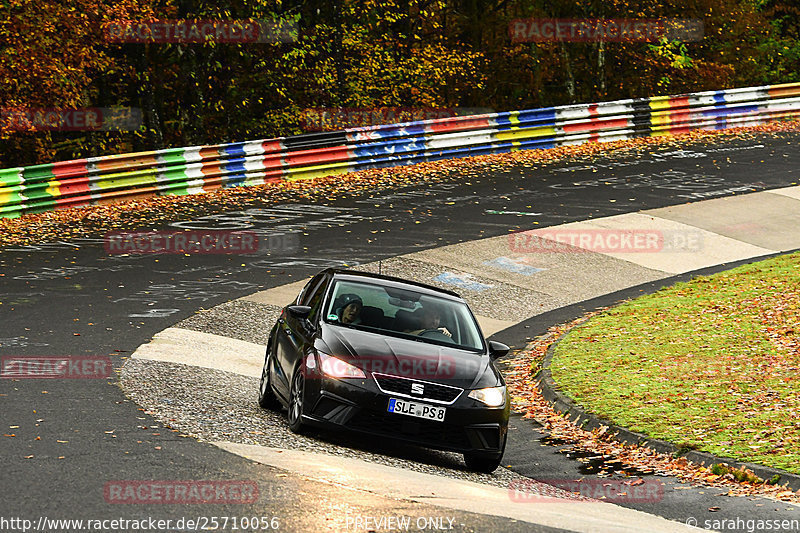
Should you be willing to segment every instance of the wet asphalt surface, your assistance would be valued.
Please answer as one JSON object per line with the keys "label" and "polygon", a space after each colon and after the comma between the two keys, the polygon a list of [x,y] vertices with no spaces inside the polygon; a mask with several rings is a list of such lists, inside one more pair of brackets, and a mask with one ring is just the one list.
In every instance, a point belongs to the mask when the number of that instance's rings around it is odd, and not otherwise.
{"label": "wet asphalt surface", "polygon": [[[499,171],[481,170],[452,182],[411,185],[388,194],[347,198],[323,204],[266,206],[177,225],[183,228],[202,230],[244,229],[272,236],[272,250],[254,255],[107,255],[100,240],[83,240],[2,250],[0,260],[0,355],[109,356],[116,370],[141,343],[196,311],[260,290],[303,279],[325,267],[351,265],[521,229],[546,226],[735,194],[788,186],[797,182],[800,163],[796,133],[689,146],[684,150],[653,148],[640,153],[580,162]],[[555,531],[530,524],[388,499],[318,483],[250,462],[166,429],[125,397],[112,376],[107,379],[43,380],[0,380],[0,436],[2,459],[0,517],[87,519],[202,516],[278,516],[282,532],[343,527],[346,516],[453,517],[455,531]],[[145,479],[235,479],[256,481],[261,495],[256,503],[233,505],[123,505],[107,503],[103,490],[109,481]],[[771,501],[719,496],[720,489],[674,488],[674,480],[658,478],[668,484],[662,500],[625,505],[682,522],[691,517],[703,520],[800,518],[800,509]],[[504,463],[519,473],[539,479],[593,476],[586,463],[569,458],[556,446],[544,446],[533,423],[514,418]],[[566,310],[538,316],[534,328],[512,329],[495,337],[518,347],[539,330],[573,313]]]}

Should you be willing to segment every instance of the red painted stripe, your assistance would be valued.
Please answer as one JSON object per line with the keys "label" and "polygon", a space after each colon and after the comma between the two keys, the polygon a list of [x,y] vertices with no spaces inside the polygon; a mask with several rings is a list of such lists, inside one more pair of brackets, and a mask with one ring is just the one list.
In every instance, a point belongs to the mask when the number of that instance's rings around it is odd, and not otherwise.
{"label": "red painted stripe", "polygon": [[80,160],[75,160],[53,163],[52,172],[60,182],[64,178],[76,177],[81,176],[85,177],[87,174],[87,159],[78,159]]}
{"label": "red painted stripe", "polygon": [[697,129],[697,127],[687,126],[680,126],[678,127],[673,127],[669,128],[669,132],[672,134],[676,134],[687,133],[693,131]]}
{"label": "red painted stripe", "polygon": [[674,98],[670,98],[668,102],[669,103],[669,107],[674,108],[688,107],[690,105],[688,97],[676,97]]}
{"label": "red painted stripe", "polygon": [[277,152],[281,152],[283,150],[283,146],[279,140],[272,140],[268,141],[264,141],[262,144],[262,147],[265,153]]}
{"label": "red painted stripe", "polygon": [[594,120],[573,124],[564,125],[563,128],[564,132],[568,133],[583,132],[591,132],[605,129],[624,128],[629,126],[628,119],[610,119],[608,120]]}
{"label": "red painted stripe", "polygon": [[141,153],[143,154],[127,155],[120,157],[115,156],[94,162],[97,169],[103,171],[109,171],[118,170],[123,171],[134,170],[138,167],[149,166],[151,167],[157,164],[155,153]]}
{"label": "red painted stripe", "polygon": [[279,170],[283,168],[283,154],[277,154],[265,155],[262,161],[264,168],[268,170]]}
{"label": "red painted stripe", "polygon": [[351,156],[350,151],[347,147],[333,147],[321,149],[300,151],[288,153],[283,157],[289,167],[294,167],[310,165],[318,163],[336,162],[349,160]]}
{"label": "red painted stripe", "polygon": [[275,171],[271,171],[269,170],[265,172],[264,183],[279,183],[284,181],[285,174],[283,170]]}
{"label": "red painted stripe", "polygon": [[489,119],[462,119],[458,117],[452,117],[454,118],[439,119],[435,122],[427,126],[427,130],[434,133],[463,130],[484,129],[490,126]]}
{"label": "red painted stripe", "polygon": [[220,156],[218,148],[215,146],[213,147],[204,147],[199,150],[199,154],[202,160],[211,159],[216,159]]}
{"label": "red painted stripe", "polygon": [[56,209],[65,209],[73,207],[77,207],[94,204],[91,195],[81,195],[79,196],[73,196],[66,198],[61,197],[57,199],[56,204]]}
{"label": "red painted stripe", "polygon": [[794,84],[788,85],[784,86],[775,86],[768,88],[768,95],[772,98],[776,98],[792,96],[800,96],[800,84]]}
{"label": "red painted stripe", "polygon": [[71,202],[71,199],[79,195],[90,194],[90,191],[88,178],[80,178],[63,181],[59,187],[60,196],[56,197],[56,204],[59,205]]}
{"label": "red painted stripe", "polygon": [[686,111],[682,111],[678,112],[671,112],[667,115],[672,123],[676,123],[687,122],[693,119],[693,113]]}
{"label": "red painted stripe", "polygon": [[91,200],[86,159],[74,160],[54,163],[52,170],[56,180],[59,182],[59,196],[55,197],[56,207],[79,205],[83,205],[87,202],[82,198],[87,198]]}
{"label": "red painted stripe", "polygon": [[205,180],[210,177],[218,176],[222,173],[218,160],[213,162],[203,163],[201,168],[201,172],[203,175]]}
{"label": "red painted stripe", "polygon": [[144,187],[136,190],[136,193],[126,189],[114,191],[104,192],[100,198],[94,201],[96,204],[101,205],[113,204],[125,201],[143,199],[155,196],[159,191],[154,187]]}

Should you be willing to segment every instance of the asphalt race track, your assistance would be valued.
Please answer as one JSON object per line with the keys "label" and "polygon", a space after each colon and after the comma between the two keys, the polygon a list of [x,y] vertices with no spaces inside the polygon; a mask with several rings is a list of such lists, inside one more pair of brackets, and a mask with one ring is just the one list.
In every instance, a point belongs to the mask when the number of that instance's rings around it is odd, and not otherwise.
{"label": "asphalt race track", "polygon": [[[464,181],[413,185],[389,195],[350,198],[324,204],[271,206],[172,225],[197,230],[248,229],[270,236],[270,249],[256,255],[108,255],[99,240],[81,240],[3,250],[0,254],[2,281],[0,292],[0,356],[109,356],[117,372],[129,355],[159,332],[203,309],[258,291],[301,280],[327,266],[352,266],[422,250],[527,229],[787,186],[798,183],[798,134],[762,135],[708,145],[695,144],[683,150],[652,148],[640,154],[492,173]],[[277,517],[280,531],[341,530],[364,531],[364,523],[347,522],[343,517],[404,515],[428,525],[427,530],[480,531],[559,531],[525,522],[394,499],[319,481],[247,460],[169,429],[128,400],[112,375],[109,379],[33,380],[0,379],[0,456],[3,462],[0,518],[47,519],[171,519],[207,517]],[[104,490],[112,481],[147,480],[247,480],[257,484],[259,497],[254,503],[207,505],[112,504]],[[509,445],[505,461],[523,475],[535,475],[537,468],[579,472],[582,464],[566,459],[549,447],[523,445],[538,437],[533,426],[516,420],[518,438]],[[652,506],[644,511],[673,518],[685,502],[671,501],[672,509]],[[702,501],[693,494],[695,505],[710,507],[715,491],[710,488]],[[22,530],[11,524],[0,522],[0,531]],[[175,523],[163,531],[193,530]],[[752,509],[766,509],[764,502],[753,502]],[[769,502],[770,510],[790,507]]]}

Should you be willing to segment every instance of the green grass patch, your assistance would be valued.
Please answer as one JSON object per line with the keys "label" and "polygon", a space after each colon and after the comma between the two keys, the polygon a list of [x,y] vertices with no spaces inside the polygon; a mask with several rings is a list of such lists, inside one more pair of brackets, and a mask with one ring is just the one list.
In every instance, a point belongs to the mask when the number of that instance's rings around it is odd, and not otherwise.
{"label": "green grass patch", "polygon": [[800,473],[800,299],[800,252],[748,265],[711,276],[697,278],[624,303],[571,330],[557,346],[551,366],[552,375],[562,390],[590,411],[621,426],[680,446]]}

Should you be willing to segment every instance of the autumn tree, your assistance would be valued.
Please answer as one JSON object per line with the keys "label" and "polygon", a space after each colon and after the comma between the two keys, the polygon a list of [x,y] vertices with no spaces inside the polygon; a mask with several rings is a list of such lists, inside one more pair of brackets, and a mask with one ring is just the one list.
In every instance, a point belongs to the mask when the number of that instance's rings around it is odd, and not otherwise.
{"label": "autumn tree", "polygon": [[[123,99],[119,99],[133,72],[129,65],[117,62],[108,54],[103,36],[103,23],[112,20],[124,20],[146,16],[148,12],[146,5],[134,0],[6,0],[0,8],[0,105],[5,109],[104,107],[130,105]],[[59,145],[68,145],[77,135],[42,131],[10,131],[6,120],[0,123],[0,139],[2,147],[0,166],[53,159]],[[99,155],[117,147],[120,137],[98,132],[86,145],[78,147],[77,152]]]}

